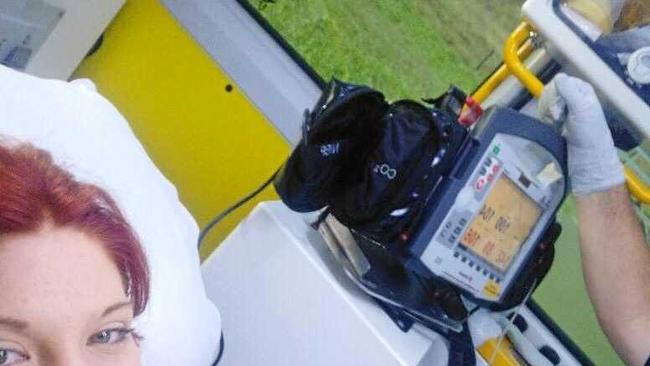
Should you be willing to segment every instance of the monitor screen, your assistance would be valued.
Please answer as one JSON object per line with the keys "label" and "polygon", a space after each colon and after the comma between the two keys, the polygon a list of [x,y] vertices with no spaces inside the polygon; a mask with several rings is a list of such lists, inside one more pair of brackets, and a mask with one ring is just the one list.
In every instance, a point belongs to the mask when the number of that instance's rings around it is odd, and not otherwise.
{"label": "monitor screen", "polygon": [[461,243],[488,263],[502,271],[507,269],[523,243],[527,238],[542,214],[542,209],[507,176],[501,175],[489,194],[480,211],[474,218],[461,239]]}

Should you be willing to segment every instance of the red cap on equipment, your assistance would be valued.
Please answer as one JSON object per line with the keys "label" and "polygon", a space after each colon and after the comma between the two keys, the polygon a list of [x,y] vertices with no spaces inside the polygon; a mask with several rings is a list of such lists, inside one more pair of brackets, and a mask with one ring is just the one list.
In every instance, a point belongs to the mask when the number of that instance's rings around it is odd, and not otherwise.
{"label": "red cap on equipment", "polygon": [[483,112],[481,105],[477,102],[470,96],[468,96],[465,101],[466,105],[466,108],[464,108],[458,120],[460,124],[466,127],[469,127],[475,123],[479,119]]}

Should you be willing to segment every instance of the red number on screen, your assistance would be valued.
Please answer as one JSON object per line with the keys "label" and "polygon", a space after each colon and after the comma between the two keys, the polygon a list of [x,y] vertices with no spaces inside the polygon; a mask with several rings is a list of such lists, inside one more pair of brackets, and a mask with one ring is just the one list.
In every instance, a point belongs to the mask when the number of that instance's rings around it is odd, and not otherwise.
{"label": "red number on screen", "polygon": [[487,257],[490,257],[496,246],[492,241],[488,241],[485,245],[482,251],[482,254]]}
{"label": "red number on screen", "polygon": [[496,258],[497,263],[504,265],[507,263],[508,259],[507,255],[503,250],[499,250],[498,254],[497,255],[497,260]]}
{"label": "red number on screen", "polygon": [[480,237],[479,233],[475,230],[470,228],[471,229],[467,230],[463,238],[463,242],[468,246],[474,247],[477,243],[479,241]]}

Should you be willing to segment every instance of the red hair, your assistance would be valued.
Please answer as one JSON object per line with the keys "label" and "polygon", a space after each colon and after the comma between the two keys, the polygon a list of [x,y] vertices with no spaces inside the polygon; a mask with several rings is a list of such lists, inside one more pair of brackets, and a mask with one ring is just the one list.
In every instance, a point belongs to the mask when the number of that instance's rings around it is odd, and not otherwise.
{"label": "red hair", "polygon": [[126,293],[132,302],[135,316],[143,312],[148,301],[149,291],[149,274],[145,256],[136,236],[113,200],[106,192],[96,186],[79,182],[69,173],[56,165],[48,153],[26,144],[9,147],[0,145],[0,235],[18,233],[26,233],[35,231],[48,221],[59,227],[72,227],[101,241],[121,274]]}

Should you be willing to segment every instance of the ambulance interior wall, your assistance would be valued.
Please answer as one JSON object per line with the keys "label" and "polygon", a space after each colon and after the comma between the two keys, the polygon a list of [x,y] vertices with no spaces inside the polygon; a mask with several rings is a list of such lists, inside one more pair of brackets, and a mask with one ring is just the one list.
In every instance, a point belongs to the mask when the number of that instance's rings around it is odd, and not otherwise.
{"label": "ambulance interior wall", "polygon": [[[113,102],[129,121],[134,131],[156,164],[177,187],[180,198],[202,227],[213,215],[228,206],[267,179],[286,157],[290,150],[289,146],[230,79],[157,0],[133,0],[128,2],[106,32],[103,44],[99,50],[83,62],[73,77],[90,77],[97,85],[100,92]],[[568,201],[558,216],[565,229],[556,247],[556,261],[548,277],[533,297],[597,365],[621,365],[601,332],[586,294],[580,266],[574,205]],[[203,258],[215,249],[227,234],[259,201],[277,198],[271,188],[230,216],[209,235],[201,253]]]}

